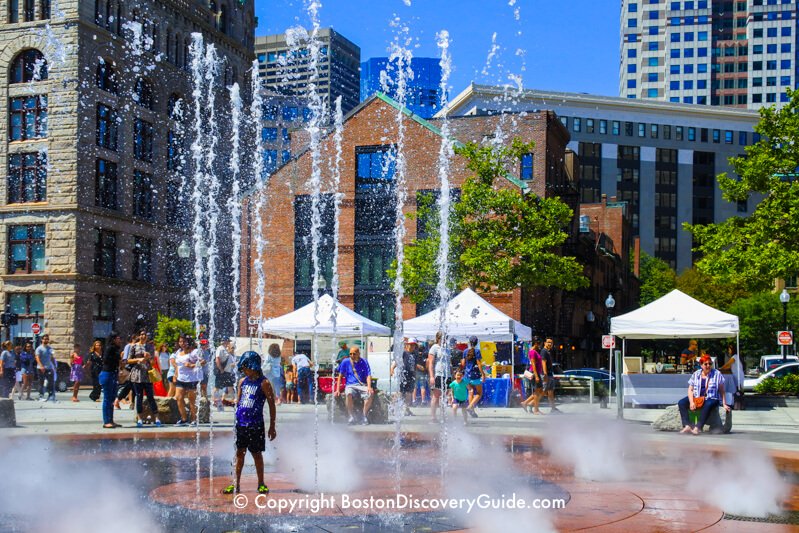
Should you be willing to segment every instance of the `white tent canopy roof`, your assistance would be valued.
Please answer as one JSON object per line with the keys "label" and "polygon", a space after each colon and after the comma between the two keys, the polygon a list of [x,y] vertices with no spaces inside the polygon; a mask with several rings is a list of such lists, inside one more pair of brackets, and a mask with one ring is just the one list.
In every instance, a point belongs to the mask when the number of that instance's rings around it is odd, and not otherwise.
{"label": "white tent canopy roof", "polygon": [[679,338],[720,338],[737,336],[739,332],[739,317],[715,309],[675,289],[657,300],[634,311],[611,319],[611,334],[628,339]]}
{"label": "white tent canopy roof", "polygon": [[[475,336],[482,341],[510,341],[514,335],[520,340],[530,340],[532,335],[531,328],[509,317],[497,309],[472,290],[468,288],[450,300],[445,311],[444,326],[448,336],[463,339]],[[409,337],[433,338],[439,329],[440,311],[436,309],[428,313],[404,322],[404,336]]]}
{"label": "white tent canopy roof", "polygon": [[[259,332],[292,339],[311,339],[315,334],[319,336],[331,336],[336,335],[340,337],[351,336],[390,336],[391,332],[389,328],[360,315],[334,299],[329,295],[325,294],[318,299],[318,308],[315,321],[315,303],[312,302],[290,313],[261,322]],[[333,321],[333,311],[334,307],[336,312],[335,329]]]}

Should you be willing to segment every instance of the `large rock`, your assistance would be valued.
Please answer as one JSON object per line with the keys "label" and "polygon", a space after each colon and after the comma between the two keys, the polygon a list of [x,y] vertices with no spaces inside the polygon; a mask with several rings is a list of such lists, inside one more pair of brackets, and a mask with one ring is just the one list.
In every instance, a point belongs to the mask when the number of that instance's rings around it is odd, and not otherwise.
{"label": "large rock", "polygon": [[[732,426],[732,412],[727,412],[723,407],[719,407],[718,409],[712,412],[703,430],[704,431],[708,430],[712,433],[730,433]],[[653,428],[660,431],[679,431],[683,428],[678,406],[672,405],[667,408],[665,412],[652,423]]]}
{"label": "large rock", "polygon": [[[158,407],[158,416],[161,422],[165,424],[175,424],[180,418],[177,402],[174,398],[156,397],[155,401]],[[209,423],[210,418],[209,401],[205,398],[201,398],[198,416],[200,423]],[[155,418],[149,408],[148,402],[144,401],[143,417],[152,416]],[[184,398],[187,416],[189,416],[190,411],[187,398]]]}
{"label": "large rock", "polygon": [[0,400],[0,427],[15,427],[16,425],[14,401],[11,399],[4,398]]}
{"label": "large rock", "polygon": [[[378,391],[369,411],[367,417],[371,424],[385,424],[389,422],[388,417],[390,399],[384,392]],[[338,397],[328,393],[325,398],[329,418],[335,423],[346,423],[348,420],[344,393]],[[359,397],[354,397],[353,404],[353,412],[359,414],[363,412],[363,402]]]}

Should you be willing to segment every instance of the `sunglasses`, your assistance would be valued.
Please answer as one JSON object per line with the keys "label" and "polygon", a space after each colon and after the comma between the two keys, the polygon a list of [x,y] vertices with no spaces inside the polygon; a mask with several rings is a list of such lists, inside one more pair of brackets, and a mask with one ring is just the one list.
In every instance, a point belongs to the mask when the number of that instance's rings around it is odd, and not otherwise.
{"label": "sunglasses", "polygon": [[712,366],[712,363],[708,362],[704,363],[702,363],[702,366]]}

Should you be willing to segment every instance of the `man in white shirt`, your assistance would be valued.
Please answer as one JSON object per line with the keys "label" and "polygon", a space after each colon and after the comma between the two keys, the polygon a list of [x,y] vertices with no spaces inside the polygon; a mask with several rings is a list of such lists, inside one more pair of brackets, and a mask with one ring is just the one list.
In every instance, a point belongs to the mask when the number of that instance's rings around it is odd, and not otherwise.
{"label": "man in white shirt", "polygon": [[297,387],[301,403],[308,403],[309,388],[311,381],[311,369],[314,364],[308,357],[308,356],[302,353],[295,354],[291,360],[294,373],[297,378]]}

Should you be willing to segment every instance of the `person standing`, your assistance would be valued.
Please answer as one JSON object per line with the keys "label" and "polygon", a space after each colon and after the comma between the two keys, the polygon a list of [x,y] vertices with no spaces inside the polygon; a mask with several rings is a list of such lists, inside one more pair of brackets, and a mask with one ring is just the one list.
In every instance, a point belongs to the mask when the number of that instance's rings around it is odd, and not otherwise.
{"label": "person standing", "polygon": [[219,411],[224,411],[224,407],[227,403],[226,397],[228,393],[234,394],[233,389],[235,382],[234,367],[235,369],[235,359],[233,353],[233,347],[230,339],[225,339],[217,350],[214,363],[215,379],[215,402]]}
{"label": "person standing", "polygon": [[392,361],[390,369],[390,376],[395,377],[399,380],[399,386],[400,394],[403,399],[405,410],[404,416],[413,416],[413,412],[409,409],[413,401],[413,395],[415,391],[415,373],[416,359],[415,354],[416,340],[412,338],[406,338],[402,357],[402,367],[396,377],[398,367],[397,361]]}
{"label": "person standing", "polygon": [[87,357],[87,363],[92,379],[93,387],[89,397],[93,402],[97,402],[101,395],[101,387],[99,379],[99,375],[102,370],[102,344],[100,340],[95,340]]}
{"label": "person standing", "polygon": [[297,377],[297,386],[300,403],[307,403],[309,400],[309,390],[311,383],[311,369],[314,364],[305,354],[300,352],[294,355],[291,360],[294,373]]}
{"label": "person standing", "polygon": [[[35,351],[35,357],[40,379],[40,401],[50,401],[57,402],[56,395],[55,372],[56,362],[50,342],[49,335],[44,334],[41,339],[42,343]],[[47,384],[47,395],[45,398],[45,381]]]}
{"label": "person standing", "polygon": [[682,351],[680,357],[680,364],[685,365],[689,365],[690,368],[696,365],[698,343],[696,339],[691,339],[687,348]]}
{"label": "person standing", "polygon": [[547,394],[550,409],[550,414],[561,412],[555,405],[555,389],[557,385],[554,375],[554,368],[552,354],[553,343],[553,338],[549,337],[545,339],[544,347],[541,351],[542,367],[544,377],[542,394]]}
{"label": "person standing", "polygon": [[150,410],[155,417],[155,425],[160,427],[161,423],[158,417],[158,408],[154,396],[153,385],[149,377],[149,371],[153,368],[152,355],[147,349],[147,336],[145,332],[141,332],[137,343],[133,345],[129,353],[129,357],[127,363],[130,368],[130,381],[133,385],[133,389],[135,398],[136,418],[136,424],[139,428],[143,427],[144,423],[151,424],[153,419],[149,416],[146,420],[142,420],[144,395],[146,394]]}
{"label": "person standing", "polygon": [[117,409],[121,408],[120,402],[124,401],[129,402],[130,409],[134,409],[133,394],[133,385],[129,378],[130,369],[126,362],[130,354],[131,349],[136,343],[138,335],[130,335],[121,355],[123,362],[125,362],[121,371],[123,374],[118,381],[122,383],[119,389],[115,405]]}
{"label": "person standing", "polygon": [[337,355],[336,362],[336,366],[340,365],[341,361],[349,356],[349,350],[346,342],[342,340],[339,344],[340,349]]}
{"label": "person standing", "polygon": [[540,400],[543,393],[543,378],[544,374],[543,367],[543,361],[539,351],[541,341],[537,337],[533,339],[533,345],[528,354],[530,363],[529,370],[533,375],[532,384],[532,391],[529,397],[522,402],[523,409],[529,412],[529,408],[532,403],[533,409],[533,414],[541,414],[539,407]]}
{"label": "person standing", "polygon": [[266,376],[272,386],[275,396],[276,405],[282,404],[282,395],[284,378],[281,352],[280,347],[277,343],[271,343],[267,350],[268,358],[266,366],[268,370]]}
{"label": "person standing", "polygon": [[23,350],[20,356],[20,364],[22,375],[22,391],[20,397],[20,401],[22,398],[22,394],[26,395],[26,400],[32,400],[31,393],[33,378],[36,366],[36,362],[34,354],[33,346],[31,342],[26,342]]}
{"label": "person standing", "polygon": [[[176,400],[181,419],[175,424],[179,426],[190,424],[194,425],[198,424],[197,417],[196,394],[198,385],[202,378],[202,370],[201,361],[194,340],[189,337],[184,337],[185,348],[180,350],[175,356],[176,372]],[[184,398],[188,398],[189,407],[191,419],[187,419]]]}
{"label": "person standing", "polygon": [[433,423],[438,422],[437,415],[443,391],[447,389],[449,384],[451,370],[449,364],[449,356],[442,348],[443,333],[439,331],[436,334],[435,342],[430,348],[428,353],[427,368],[429,379],[429,384],[431,391],[431,414]]}
{"label": "person standing", "polygon": [[73,393],[72,402],[79,403],[78,395],[80,383],[83,378],[84,363],[83,358],[80,354],[80,345],[76,343],[73,346],[73,351],[70,356],[70,380],[74,382],[73,387]]}
{"label": "person standing", "polygon": [[12,393],[16,379],[16,369],[17,363],[15,354],[13,351],[13,343],[9,341],[2,342],[2,353],[0,353],[0,398],[8,398]]}
{"label": "person standing", "polygon": [[427,401],[429,389],[429,377],[427,371],[427,359],[428,355],[419,344],[418,339],[410,339],[415,342],[411,345],[413,354],[415,361],[413,400],[415,406],[417,403],[417,393],[421,398],[417,405],[424,405]]}
{"label": "person standing", "polygon": [[468,414],[474,418],[479,417],[474,410],[482,396],[485,373],[482,364],[482,358],[481,353],[478,347],[478,341],[477,337],[473,336],[469,340],[469,348],[465,354],[462,362],[465,375],[468,381],[469,393],[469,403],[467,407]]}
{"label": "person standing", "polygon": [[102,387],[103,395],[102,411],[103,421],[103,428],[110,429],[120,426],[114,423],[114,406],[116,399],[118,374],[122,365],[121,352],[122,344],[122,340],[118,333],[113,332],[109,335],[105,351],[103,353],[101,370],[99,376],[99,380]]}
{"label": "person standing", "polygon": [[212,348],[208,339],[203,336],[200,340],[200,346],[197,352],[199,359],[201,375],[200,388],[201,397],[207,399],[207,389],[212,368],[211,364],[214,357]]}

